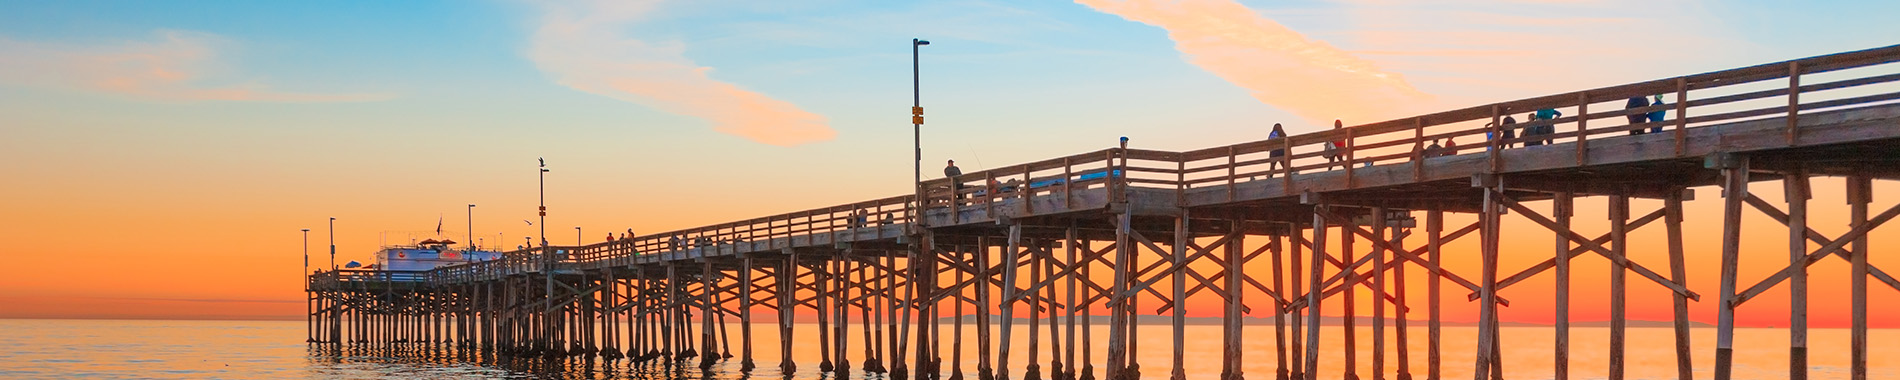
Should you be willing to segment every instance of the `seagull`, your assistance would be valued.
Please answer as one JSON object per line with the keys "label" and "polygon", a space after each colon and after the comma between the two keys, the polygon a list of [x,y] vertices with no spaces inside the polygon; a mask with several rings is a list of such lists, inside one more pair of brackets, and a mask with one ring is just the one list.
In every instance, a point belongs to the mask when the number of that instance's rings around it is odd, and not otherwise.
{"label": "seagull", "polygon": [[531,221],[527,220],[522,220],[529,225],[533,225],[533,223]]}

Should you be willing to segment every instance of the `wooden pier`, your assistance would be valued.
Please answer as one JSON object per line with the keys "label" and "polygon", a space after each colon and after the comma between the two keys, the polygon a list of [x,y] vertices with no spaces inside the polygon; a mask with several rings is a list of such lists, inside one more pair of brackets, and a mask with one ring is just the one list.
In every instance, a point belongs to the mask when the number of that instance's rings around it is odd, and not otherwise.
{"label": "wooden pier", "polygon": [[[450,348],[511,357],[567,357],[690,362],[705,366],[732,359],[750,371],[758,358],[794,370],[791,342],[820,342],[822,371],[887,373],[894,378],[1058,379],[1184,378],[1184,302],[1194,297],[1219,301],[1223,335],[1222,379],[1241,379],[1243,360],[1272,360],[1277,371],[1252,378],[1315,379],[1322,360],[1344,362],[1346,379],[1439,379],[1444,365],[1471,366],[1475,379],[1500,378],[1505,364],[1497,314],[1512,286],[1539,275],[1555,278],[1556,293],[1517,295],[1554,298],[1556,352],[1553,359],[1556,379],[1568,379],[1570,278],[1574,259],[1610,262],[1609,377],[1624,377],[1626,293],[1637,291],[1671,294],[1676,361],[1681,379],[1692,378],[1692,352],[1713,349],[1716,380],[1730,377],[1736,315],[1756,296],[1785,283],[1793,292],[1789,378],[1806,378],[1807,266],[1834,257],[1850,263],[1852,280],[1852,378],[1865,379],[1868,279],[1900,289],[1895,277],[1867,263],[1868,235],[1900,213],[1900,206],[1872,208],[1872,182],[1900,177],[1900,45],[1486,105],[1308,134],[1181,152],[1118,147],[923,182],[917,194],[872,200],[577,247],[534,247],[497,260],[420,272],[325,270],[308,277],[311,343]],[[1698,195],[1723,200],[1721,288],[1707,295],[1687,288],[1682,203]],[[1745,226],[1751,234],[1787,231],[1787,267],[1767,279],[1737,278],[1744,214],[1768,215],[1777,224]],[[1448,302],[1477,302],[1480,312],[1475,356],[1450,363],[1441,350],[1441,307]],[[1852,213],[1848,232],[1830,237],[1809,228],[1809,201],[1846,202]],[[1690,347],[1688,302],[1719,303],[1716,347]],[[1555,243],[1547,250],[1504,249],[1499,243],[1505,218],[1543,227],[1512,236],[1548,233]],[[1137,315],[1168,315],[1174,340],[1170,347],[1139,347]],[[1351,317],[1340,341],[1321,341],[1324,314],[1371,317],[1370,337],[1356,331]],[[1171,349],[1172,373],[1143,373],[1136,352]],[[1574,205],[1590,196],[1606,200],[1608,221],[1577,220]],[[1457,273],[1440,267],[1445,255],[1480,255],[1479,273]],[[754,336],[777,334],[782,358],[753,357]],[[1272,337],[1243,337],[1242,320],[1247,317],[1272,317]],[[1846,194],[1811,192],[1809,177],[1846,177]],[[1642,228],[1666,230],[1660,246],[1641,247],[1627,236]],[[1749,193],[1750,185],[1783,187],[1788,199],[1779,206]],[[1561,117],[1502,125],[1501,119],[1542,109],[1562,110]],[[1500,268],[1499,257],[1546,257],[1528,268]],[[1242,339],[1272,339],[1277,352],[1244,352]],[[1625,109],[1627,98],[1667,95],[1661,105]],[[1633,261],[1629,251],[1667,252],[1667,263]],[[817,331],[794,331],[793,315],[816,315]],[[1411,351],[1409,328],[1428,330],[1423,354]],[[1608,223],[1608,233],[1591,237],[1576,231],[1592,223]],[[1476,253],[1444,249],[1452,241],[1477,241]],[[964,319],[973,312],[975,342],[963,342]],[[1633,209],[1632,199],[1661,200],[1658,210]],[[1107,336],[1089,335],[1101,314],[1107,315]],[[1447,214],[1469,214],[1476,222],[1447,224]],[[1447,138],[1460,142],[1453,150],[1426,149]],[[1407,288],[1407,276],[1425,276],[1427,287]],[[1355,310],[1356,298],[1370,296],[1372,311]],[[1010,352],[1018,339],[1027,340],[1027,356]],[[1355,349],[1368,342],[1372,358],[1359,358]],[[1663,111],[1661,122],[1630,118]],[[1425,373],[1411,373],[1415,359],[1427,362]],[[978,348],[976,358],[962,357],[966,343]],[[1372,373],[1357,373],[1361,359],[1370,360]],[[1337,141],[1336,160],[1322,146]]]}

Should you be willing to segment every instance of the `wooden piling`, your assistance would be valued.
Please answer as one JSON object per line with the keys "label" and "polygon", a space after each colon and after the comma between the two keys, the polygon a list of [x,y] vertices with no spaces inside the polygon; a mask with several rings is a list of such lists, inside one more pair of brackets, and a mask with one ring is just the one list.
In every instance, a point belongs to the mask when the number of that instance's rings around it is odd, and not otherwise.
{"label": "wooden piling", "polygon": [[[1789,254],[1790,317],[1789,326],[1790,339],[1789,380],[1806,380],[1808,373],[1807,359],[1808,297],[1807,264],[1807,201],[1809,193],[1807,174],[1804,170],[1798,169],[1789,173],[1784,173],[1784,194],[1788,204]],[[1793,142],[1795,130],[1790,128],[1790,143]]]}
{"label": "wooden piling", "polygon": [[[1683,191],[1677,191],[1664,198],[1665,221],[1670,262],[1671,281],[1681,286],[1688,286],[1683,237],[1682,223],[1684,217],[1682,209]],[[1693,369],[1690,341],[1690,329],[1688,317],[1688,297],[1678,292],[1672,292],[1673,317],[1672,322],[1675,341],[1675,351],[1677,362],[1678,380],[1693,380]]]}
{"label": "wooden piling", "polygon": [[[1869,269],[1868,263],[1869,247],[1867,235],[1863,234],[1851,243],[1852,257],[1850,261],[1851,312],[1850,341],[1850,380],[1866,380],[1868,371],[1867,280]],[[1871,178],[1857,173],[1848,177],[1846,182],[1847,192],[1846,196],[1850,210],[1850,228],[1861,228],[1868,223],[1868,205],[1873,195]]]}
{"label": "wooden piling", "polygon": [[1609,207],[1611,243],[1610,252],[1613,259],[1610,276],[1610,311],[1608,373],[1608,380],[1622,380],[1625,374],[1626,318],[1626,287],[1628,268],[1618,263],[1627,258],[1627,225],[1629,204],[1628,197],[1620,193],[1609,196]]}
{"label": "wooden piling", "polygon": [[1730,380],[1732,375],[1734,315],[1737,280],[1737,265],[1741,241],[1742,206],[1748,195],[1748,160],[1746,156],[1730,155],[1717,155],[1709,158],[1710,166],[1721,170],[1724,180],[1724,218],[1722,234],[1722,254],[1720,296],[1717,306],[1718,320],[1714,375],[1714,380]]}

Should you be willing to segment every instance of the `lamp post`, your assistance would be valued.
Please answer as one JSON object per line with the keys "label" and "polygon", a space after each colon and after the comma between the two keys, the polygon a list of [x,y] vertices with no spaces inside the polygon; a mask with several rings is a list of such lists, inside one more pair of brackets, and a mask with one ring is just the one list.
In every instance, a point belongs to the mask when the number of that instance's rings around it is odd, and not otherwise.
{"label": "lamp post", "polygon": [[472,225],[472,209],[477,205],[473,204],[467,204],[468,224],[468,239],[466,242],[469,246],[469,252],[478,249],[478,245],[475,243],[475,239],[473,238]]}
{"label": "lamp post", "polygon": [[335,217],[329,217],[329,245],[330,261],[333,272],[337,270],[335,257],[336,253],[336,246],[334,240],[334,225]]}
{"label": "lamp post", "polygon": [[576,247],[584,245],[584,242],[582,233],[582,229],[580,226],[576,226],[575,228],[577,235],[577,242]]}
{"label": "lamp post", "polygon": [[[311,280],[310,273],[308,269],[308,233],[311,229],[305,228],[301,229],[303,241],[303,271],[305,288],[307,298],[311,290]],[[314,306],[311,301],[306,299],[307,342],[316,342],[316,332],[314,310]]]}
{"label": "lamp post", "polygon": [[[546,214],[545,197],[545,174],[550,170],[546,167],[544,158],[538,158],[539,164],[538,174],[539,180],[539,199],[540,234],[542,242],[541,250],[544,264],[542,268],[544,278],[545,300],[554,300],[553,293],[554,261],[552,249],[548,247],[545,218]],[[541,341],[545,343],[555,335],[555,318],[543,318],[543,333]],[[549,348],[543,345],[542,349]]]}
{"label": "lamp post", "polygon": [[923,219],[915,217],[922,210],[925,192],[921,182],[921,126],[923,122],[920,91],[919,66],[919,47],[929,45],[929,41],[913,38],[913,105],[912,112],[914,148],[914,180],[913,185],[916,194],[914,200],[918,211],[913,211],[913,225],[921,223]]}

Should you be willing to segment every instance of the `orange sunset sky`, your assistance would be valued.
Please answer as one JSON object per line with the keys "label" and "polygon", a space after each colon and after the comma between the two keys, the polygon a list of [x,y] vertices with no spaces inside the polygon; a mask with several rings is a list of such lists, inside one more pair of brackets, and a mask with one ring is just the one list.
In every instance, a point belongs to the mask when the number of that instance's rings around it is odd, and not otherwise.
{"label": "orange sunset sky", "polygon": [[[656,232],[902,194],[909,190],[910,37],[929,39],[921,62],[925,177],[947,158],[972,171],[1109,147],[1122,135],[1137,149],[1184,150],[1263,139],[1274,122],[1294,133],[1318,131],[1335,118],[1358,124],[1452,108],[1889,45],[1900,28],[1883,17],[1900,10],[1893,2],[1637,1],[1250,1],[902,2],[643,1],[623,2],[185,3],[0,2],[0,221],[0,318],[299,318],[303,305],[300,276],[306,246],[314,266],[328,266],[326,218],[336,217],[337,261],[368,261],[386,231],[434,231],[439,219],[451,238],[469,234],[466,204],[474,204],[473,233],[511,248],[536,230],[535,157],[548,159],[548,228],[554,245],[574,244],[574,226],[592,243],[605,231]],[[1714,324],[1719,262],[1720,189],[1702,188],[1687,206],[1686,241],[1693,320]],[[1750,209],[1740,270],[1745,288],[1787,263],[1787,229]],[[1815,327],[1844,327],[1849,323],[1847,261],[1831,257],[1812,267],[1811,320]],[[1608,319],[1608,264],[1588,254],[1576,259],[1572,320]],[[1506,221],[1504,276],[1550,257],[1554,235],[1514,215]],[[1549,322],[1552,280],[1548,274],[1504,290],[1506,321]],[[1840,178],[1817,178],[1809,226],[1831,237],[1849,229]],[[1789,312],[1785,285],[1743,305],[1738,325],[1785,326]],[[1671,315],[1667,290],[1631,275],[1630,318],[1665,321]],[[1660,223],[1632,233],[1632,259],[1661,272],[1669,268]],[[1900,328],[1900,291],[1871,282],[1870,314],[1875,327]],[[1871,234],[1873,265],[1900,272],[1900,235],[1891,227]],[[1580,200],[1574,224],[1590,237],[1608,230],[1603,199]],[[1448,268],[1475,279],[1479,265],[1474,236],[1448,246]],[[1448,320],[1475,320],[1476,304],[1449,290]],[[1875,213],[1900,201],[1900,184],[1876,182]],[[1190,301],[1191,316],[1217,316],[1220,298],[1203,294]],[[1762,182],[1752,189],[1780,206],[1780,183]],[[1657,200],[1637,200],[1633,216],[1661,207]],[[1448,230],[1471,222],[1471,215],[1447,217]],[[1249,267],[1265,282],[1266,261]],[[1423,271],[1408,284],[1423,294]]]}

